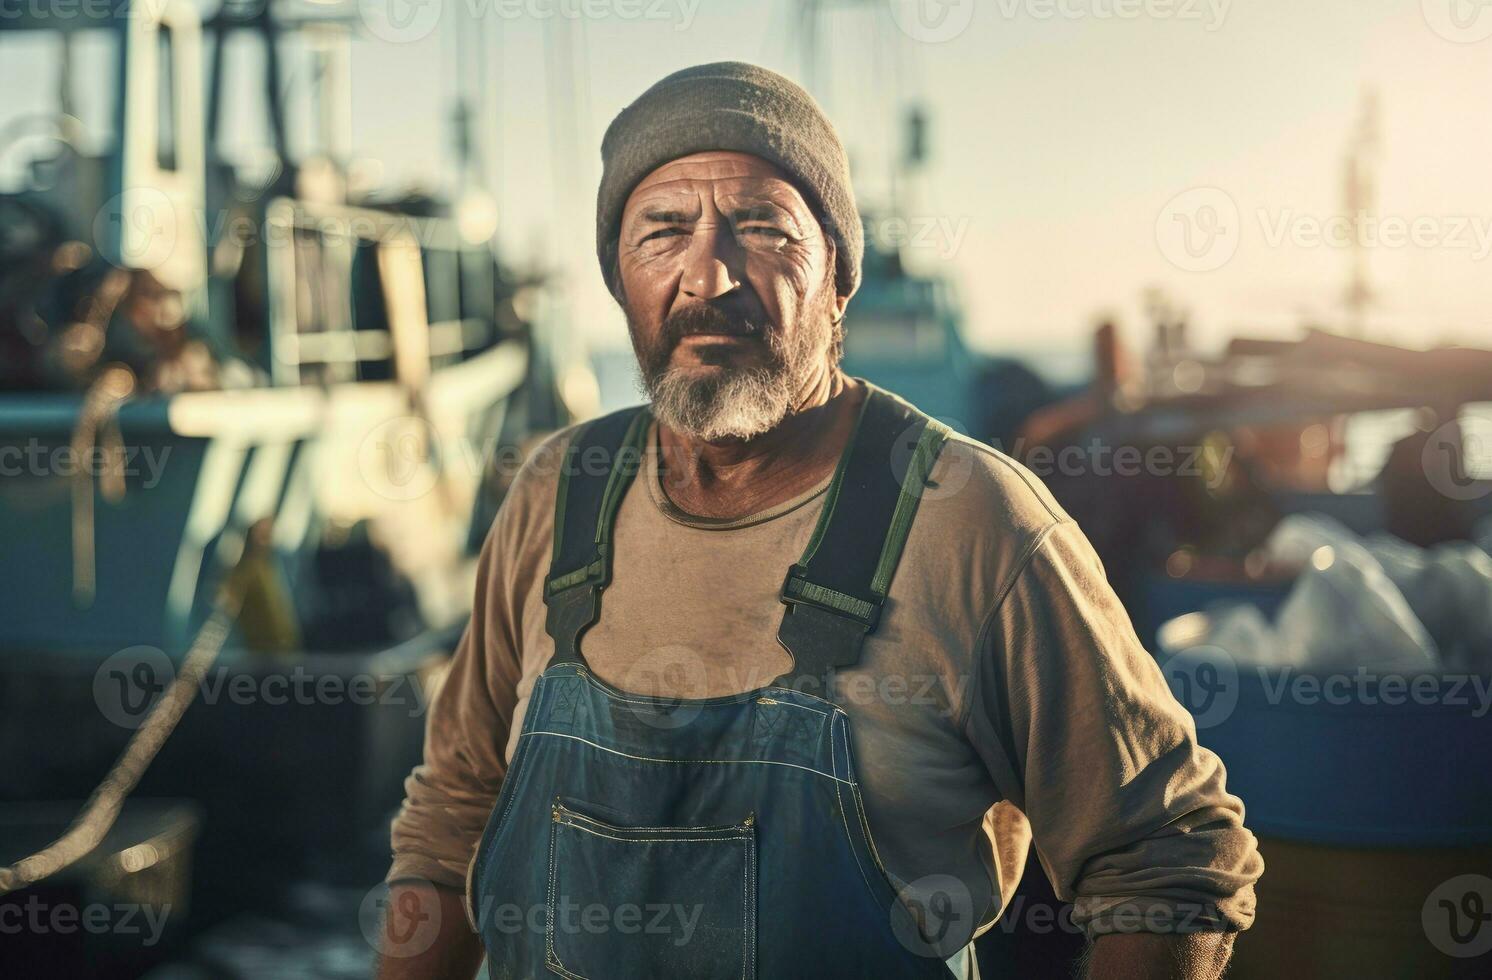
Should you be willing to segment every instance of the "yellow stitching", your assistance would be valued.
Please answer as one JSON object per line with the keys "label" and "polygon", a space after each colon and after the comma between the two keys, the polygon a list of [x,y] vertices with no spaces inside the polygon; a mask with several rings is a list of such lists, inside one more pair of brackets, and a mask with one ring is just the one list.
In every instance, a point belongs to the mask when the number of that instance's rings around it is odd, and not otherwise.
{"label": "yellow stitching", "polygon": [[744,843],[743,848],[743,919],[742,980],[746,978],[747,960],[746,937],[747,936],[748,890],[751,863],[750,844],[749,839],[743,838]]}
{"label": "yellow stitching", "polygon": [[757,703],[764,703],[778,705],[790,706],[813,713],[821,717],[831,717],[832,713],[821,711],[816,708],[809,706],[796,704],[790,701],[783,701],[767,698],[759,698]]}
{"label": "yellow stitching", "polygon": [[562,823],[561,825],[570,827],[578,831],[620,842],[631,843],[686,842],[716,842],[734,840],[745,840],[749,838],[739,836],[724,836],[688,838],[684,837],[672,838],[664,838],[658,837],[642,839],[635,839],[610,835],[574,824]]}
{"label": "yellow stitching", "polygon": [[[604,829],[626,833],[635,832],[653,832],[666,833],[689,832],[697,833],[720,832],[744,829],[744,824],[738,824],[696,827],[681,826],[667,827],[639,827],[611,825],[572,810],[559,803],[559,809],[571,818],[598,826]],[[571,821],[560,821],[566,823]]]}
{"label": "yellow stitching", "polygon": [[[837,753],[834,748],[834,735],[831,727],[831,762],[835,770],[836,788],[836,797],[841,813],[842,822],[846,832],[846,841],[856,862],[858,868],[874,902],[878,902],[874,887],[871,883],[858,856],[853,840],[850,836],[846,812],[840,792],[837,763]],[[847,729],[844,734],[847,743],[848,735]]]}
{"label": "yellow stitching", "polygon": [[664,759],[634,755],[610,748],[580,737],[558,732],[536,731],[529,733],[533,736],[547,736],[571,739],[591,746],[598,749],[625,757],[647,762],[681,764],[760,764],[775,765],[798,769],[840,782],[846,782],[838,777],[812,768],[779,761],[755,759],[731,760],[690,759]]}
{"label": "yellow stitching", "polygon": [[[676,842],[719,842],[737,840],[743,841],[743,961],[742,978],[746,980],[748,963],[748,944],[752,938],[748,916],[748,884],[754,871],[753,838],[749,836],[726,836],[703,838],[653,838],[639,841],[602,834],[579,825],[565,821],[558,821],[559,825],[626,843],[651,843],[659,841]],[[549,901],[547,912],[547,939],[548,959],[546,965],[573,980],[589,980],[572,972],[561,962],[554,947],[554,912],[556,893],[556,870],[555,847],[556,833],[551,829],[550,852]]]}
{"label": "yellow stitching", "polygon": [[[883,878],[888,879],[887,884],[890,888],[889,875],[879,855],[863,804],[858,785],[853,785],[852,790],[852,797],[856,805],[864,836],[869,850]],[[894,886],[890,890],[895,893]]]}
{"label": "yellow stitching", "polygon": [[[678,699],[654,698],[650,700],[643,696],[628,699],[623,692],[600,681],[576,664],[558,664],[553,670],[560,671],[568,667],[572,676],[579,677],[606,696],[627,703],[662,703],[683,706],[707,706],[735,704],[772,691],[790,694],[818,702],[826,706],[831,714],[844,714],[843,708],[831,700],[793,689],[772,685],[747,691],[740,694],[707,699]],[[798,707],[808,707],[803,705],[794,705]]]}

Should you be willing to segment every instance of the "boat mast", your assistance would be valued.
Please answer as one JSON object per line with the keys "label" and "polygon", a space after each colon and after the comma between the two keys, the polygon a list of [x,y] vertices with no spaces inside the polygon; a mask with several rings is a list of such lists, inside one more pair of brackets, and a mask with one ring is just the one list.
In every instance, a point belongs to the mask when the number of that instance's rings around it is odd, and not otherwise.
{"label": "boat mast", "polygon": [[1343,206],[1351,233],[1348,280],[1343,297],[1346,313],[1345,332],[1348,337],[1361,338],[1365,336],[1369,310],[1374,304],[1375,292],[1372,286],[1369,253],[1364,237],[1368,223],[1376,219],[1377,172],[1380,150],[1379,102],[1376,91],[1370,88],[1362,93],[1358,117],[1348,143],[1343,172]]}

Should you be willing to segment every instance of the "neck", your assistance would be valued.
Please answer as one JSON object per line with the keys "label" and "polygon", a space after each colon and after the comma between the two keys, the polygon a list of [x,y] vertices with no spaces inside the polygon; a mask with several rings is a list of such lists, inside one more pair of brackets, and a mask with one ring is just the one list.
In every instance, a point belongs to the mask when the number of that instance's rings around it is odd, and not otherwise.
{"label": "neck", "polygon": [[848,439],[865,388],[835,366],[815,374],[798,393],[785,419],[770,431],[749,439],[702,440],[659,424],[662,481],[667,494],[677,506],[700,517],[733,518],[755,513],[807,491],[832,472]]}

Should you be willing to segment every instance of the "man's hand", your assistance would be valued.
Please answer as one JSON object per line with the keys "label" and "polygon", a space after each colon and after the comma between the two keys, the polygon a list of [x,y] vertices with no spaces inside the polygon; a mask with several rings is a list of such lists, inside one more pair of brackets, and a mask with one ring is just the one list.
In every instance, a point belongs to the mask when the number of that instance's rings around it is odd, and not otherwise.
{"label": "man's hand", "polygon": [[1230,958],[1234,937],[1233,933],[1199,932],[1180,934],[1118,933],[1103,935],[1089,949],[1081,976],[1086,980],[1218,980],[1223,974]]}
{"label": "man's hand", "polygon": [[380,926],[378,980],[472,980],[482,960],[483,950],[479,937],[471,931],[465,912],[463,895],[457,890],[417,879],[391,884],[384,919]]}

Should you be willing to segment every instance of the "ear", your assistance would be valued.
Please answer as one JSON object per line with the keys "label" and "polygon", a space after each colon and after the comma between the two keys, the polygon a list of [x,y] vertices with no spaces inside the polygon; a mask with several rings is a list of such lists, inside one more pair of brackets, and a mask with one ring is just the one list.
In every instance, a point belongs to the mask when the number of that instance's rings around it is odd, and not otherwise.
{"label": "ear", "polygon": [[[836,287],[838,283],[837,266],[837,242],[832,235],[825,234],[828,254],[828,275],[831,286]],[[836,294],[834,301],[835,313],[834,317],[835,323],[843,319],[850,297]]]}

